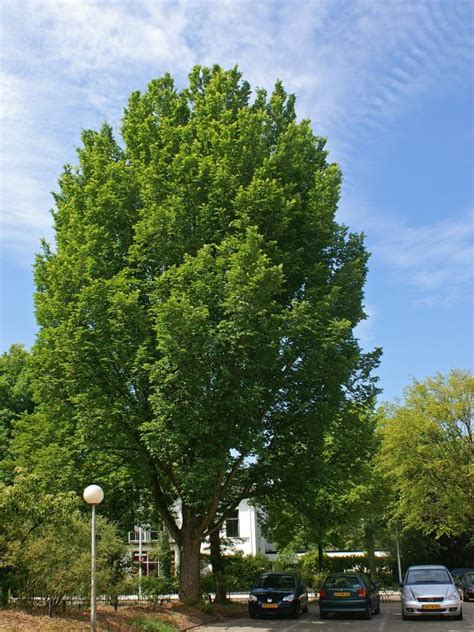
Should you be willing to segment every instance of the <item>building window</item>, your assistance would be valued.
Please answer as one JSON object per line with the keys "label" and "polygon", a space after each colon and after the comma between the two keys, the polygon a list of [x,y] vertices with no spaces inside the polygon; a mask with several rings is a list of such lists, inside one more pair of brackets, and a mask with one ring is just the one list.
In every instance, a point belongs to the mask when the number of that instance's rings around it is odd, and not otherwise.
{"label": "building window", "polygon": [[235,537],[239,537],[239,514],[238,509],[232,513],[226,521],[226,537],[230,538]]}

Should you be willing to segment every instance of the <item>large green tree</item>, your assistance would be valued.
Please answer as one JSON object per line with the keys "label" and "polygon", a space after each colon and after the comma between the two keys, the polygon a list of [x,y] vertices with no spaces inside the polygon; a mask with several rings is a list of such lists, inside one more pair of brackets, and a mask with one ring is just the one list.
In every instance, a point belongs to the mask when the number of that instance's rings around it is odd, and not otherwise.
{"label": "large green tree", "polygon": [[[308,120],[297,122],[293,100],[278,82],[271,96],[258,89],[252,99],[250,87],[237,70],[196,67],[189,76],[189,86],[179,92],[169,74],[150,83],[145,93],[133,92],[123,119],[124,149],[117,144],[109,127],[83,133],[78,167],[66,166],[60,180],[54,215],[56,249],[45,246],[36,263],[36,311],[40,329],[34,350],[35,392],[44,438],[49,442],[56,440],[77,466],[86,463],[98,482],[114,475],[151,491],[156,506],[180,550],[180,598],[193,601],[199,599],[199,549],[202,538],[221,523],[236,504],[268,476],[267,466],[272,454],[308,454],[317,459],[321,433],[347,401],[359,402],[371,396],[373,385],[369,375],[378,357],[362,354],[353,330],[364,317],[362,300],[368,258],[362,239],[334,221],[342,179],[338,166],[328,162],[324,139],[314,135]],[[24,453],[29,429],[24,425],[18,433],[18,449]],[[105,491],[113,496],[113,484]]]}
{"label": "large green tree", "polygon": [[474,378],[466,371],[454,370],[445,376],[440,374],[421,382],[415,381],[405,389],[404,402],[386,406],[382,412],[380,426],[381,447],[379,467],[386,477],[395,494],[395,499],[392,505],[392,518],[406,529],[413,529],[423,534],[440,538],[445,535],[454,538],[463,534],[472,540],[474,519],[474,505],[472,501],[472,492],[474,485],[474,454],[472,412],[474,389]]}

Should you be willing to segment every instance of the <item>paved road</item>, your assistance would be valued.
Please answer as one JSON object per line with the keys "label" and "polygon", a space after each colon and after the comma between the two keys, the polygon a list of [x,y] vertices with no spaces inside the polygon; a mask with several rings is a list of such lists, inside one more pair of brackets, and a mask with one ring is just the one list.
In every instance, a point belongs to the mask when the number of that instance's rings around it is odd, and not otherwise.
{"label": "paved road", "polygon": [[198,628],[199,632],[203,631],[222,632],[226,630],[233,632],[264,632],[276,630],[283,632],[289,631],[294,632],[433,632],[474,632],[474,602],[463,603],[464,621],[458,621],[439,619],[428,619],[404,622],[401,618],[399,602],[381,603],[381,615],[374,615],[369,622],[353,616],[331,618],[323,621],[319,619],[319,611],[317,605],[311,603],[309,613],[301,616],[299,620],[283,619],[263,619],[251,620],[247,618],[232,619],[224,622],[212,624]]}

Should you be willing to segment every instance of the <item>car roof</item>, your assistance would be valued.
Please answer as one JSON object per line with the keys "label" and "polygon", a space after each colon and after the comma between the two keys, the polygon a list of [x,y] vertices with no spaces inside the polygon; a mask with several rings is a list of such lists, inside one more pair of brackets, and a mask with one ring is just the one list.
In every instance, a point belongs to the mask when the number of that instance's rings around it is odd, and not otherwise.
{"label": "car roof", "polygon": [[261,575],[261,577],[278,575],[285,576],[291,576],[296,577],[295,573],[287,572],[279,572],[267,571]]}
{"label": "car roof", "polygon": [[443,565],[412,565],[414,566],[410,566],[407,570],[430,569],[443,570],[447,570],[447,568]]}
{"label": "car roof", "polygon": [[366,573],[361,572],[357,571],[345,571],[341,572],[336,572],[330,573],[326,576],[329,577],[350,576],[366,576]]}

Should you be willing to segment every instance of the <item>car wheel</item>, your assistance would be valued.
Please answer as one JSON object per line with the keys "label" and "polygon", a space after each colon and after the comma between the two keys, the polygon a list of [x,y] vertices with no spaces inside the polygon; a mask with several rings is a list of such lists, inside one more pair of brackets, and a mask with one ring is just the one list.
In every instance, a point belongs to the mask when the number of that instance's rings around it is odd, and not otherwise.
{"label": "car wheel", "polygon": [[324,612],[320,611],[320,619],[324,619],[323,620],[327,619],[328,615],[326,612]]}
{"label": "car wheel", "polygon": [[368,620],[372,619],[372,610],[370,604],[369,604],[365,613],[364,617],[367,621]]}
{"label": "car wheel", "polygon": [[374,610],[374,614],[376,614],[376,615],[380,614],[380,601],[379,599],[376,609]]}
{"label": "car wheel", "polygon": [[463,594],[463,601],[465,602],[469,602],[470,600],[470,598],[465,594]]}
{"label": "car wheel", "polygon": [[256,619],[257,616],[255,612],[251,611],[249,611],[249,617],[252,619]]}
{"label": "car wheel", "polygon": [[300,610],[299,601],[296,601],[293,611],[293,618],[298,619],[300,615]]}
{"label": "car wheel", "polygon": [[307,602],[305,606],[302,610],[303,613],[306,614],[308,613],[308,604]]}
{"label": "car wheel", "polygon": [[404,614],[403,612],[402,614],[402,620],[405,621],[409,621],[411,620],[411,616],[410,618],[409,616]]}
{"label": "car wheel", "polygon": [[460,612],[454,619],[457,620],[463,620],[463,613],[462,608]]}

